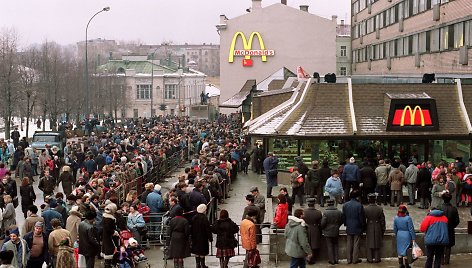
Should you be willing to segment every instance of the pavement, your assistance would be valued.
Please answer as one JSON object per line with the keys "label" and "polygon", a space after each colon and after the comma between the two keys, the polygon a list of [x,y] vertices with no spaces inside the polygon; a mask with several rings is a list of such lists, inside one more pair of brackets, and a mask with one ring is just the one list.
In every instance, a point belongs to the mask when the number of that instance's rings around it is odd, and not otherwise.
{"label": "pavement", "polygon": [[[225,209],[229,211],[230,216],[235,222],[239,224],[246,204],[245,197],[252,186],[257,186],[262,195],[266,196],[265,176],[256,174],[249,171],[249,174],[238,173],[238,179],[233,182],[230,193],[230,198],[226,199],[225,204],[219,205],[219,209]],[[149,258],[148,263],[150,267],[173,267],[172,260],[169,260],[167,266],[164,261],[162,247],[153,247],[146,251],[146,256]],[[289,267],[289,262],[279,262],[277,263],[270,261],[268,256],[269,250],[269,245],[263,245],[259,247],[261,253],[262,261],[261,267]],[[451,259],[451,263],[455,268],[462,267],[471,267],[472,254],[456,254]],[[398,267],[397,259],[384,259],[380,264],[372,264],[366,263],[364,258],[364,262],[355,266],[358,267]],[[419,209],[415,207],[410,207],[409,211],[414,221],[415,229],[419,229],[419,224],[426,214],[426,210]],[[386,217],[387,229],[392,229],[393,219],[398,208],[387,206],[383,206]],[[230,262],[230,267],[238,268],[243,267],[244,249],[237,249],[238,256],[232,258]],[[470,208],[459,208],[461,220],[459,228],[466,228],[468,220],[471,220],[470,212]],[[176,171],[166,182],[160,183],[164,190],[170,188],[177,179],[177,175],[183,173],[183,168]],[[36,204],[38,207],[44,203],[42,193],[37,187],[39,183],[37,178],[33,185],[37,196]],[[212,268],[219,267],[219,260],[213,256],[207,256],[207,265]],[[20,205],[16,210],[16,217],[18,226],[22,227],[24,220]],[[185,259],[185,267],[195,267],[195,259],[190,257]],[[263,244],[268,244],[268,230],[266,227],[263,231]],[[421,257],[413,266],[416,267],[424,266],[425,257]],[[326,262],[316,263],[316,267],[332,267]],[[347,267],[347,262],[343,259],[337,267]],[[97,259],[96,267],[103,267],[103,262]],[[277,194],[279,188],[284,185],[280,185],[273,190],[273,195]],[[266,214],[266,221],[271,221],[272,215]],[[217,250],[212,248],[213,255]],[[295,208],[299,208],[299,204],[295,204]],[[316,205],[322,212],[324,209]],[[61,191],[61,185],[56,191]],[[277,204],[273,203],[274,208]],[[341,209],[341,205],[337,208]],[[268,211],[271,211],[269,207]]]}

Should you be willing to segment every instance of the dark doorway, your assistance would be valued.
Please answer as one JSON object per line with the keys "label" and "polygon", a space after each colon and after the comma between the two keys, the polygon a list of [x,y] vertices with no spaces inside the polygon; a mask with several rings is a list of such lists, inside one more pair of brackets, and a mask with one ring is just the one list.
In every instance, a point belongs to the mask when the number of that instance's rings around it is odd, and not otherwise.
{"label": "dark doorway", "polygon": [[428,151],[429,147],[428,146],[428,140],[415,140],[417,141],[411,140],[390,140],[388,143],[388,157],[392,160],[399,157],[406,166],[410,159],[414,159],[417,163],[421,163],[427,161]]}

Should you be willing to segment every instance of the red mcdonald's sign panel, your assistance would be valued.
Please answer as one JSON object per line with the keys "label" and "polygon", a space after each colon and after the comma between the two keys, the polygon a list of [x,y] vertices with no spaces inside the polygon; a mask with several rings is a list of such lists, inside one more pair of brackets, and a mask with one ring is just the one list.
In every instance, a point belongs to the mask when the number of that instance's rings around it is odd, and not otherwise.
{"label": "red mcdonald's sign panel", "polygon": [[412,126],[431,126],[432,122],[431,115],[429,109],[422,109],[418,104],[412,108],[409,104],[402,109],[396,109],[393,118],[392,125],[397,126],[403,126],[407,125]]}
{"label": "red mcdonald's sign panel", "polygon": [[391,101],[390,110],[388,118],[387,130],[394,131],[424,131],[437,130],[439,129],[437,113],[435,99],[395,99]]}

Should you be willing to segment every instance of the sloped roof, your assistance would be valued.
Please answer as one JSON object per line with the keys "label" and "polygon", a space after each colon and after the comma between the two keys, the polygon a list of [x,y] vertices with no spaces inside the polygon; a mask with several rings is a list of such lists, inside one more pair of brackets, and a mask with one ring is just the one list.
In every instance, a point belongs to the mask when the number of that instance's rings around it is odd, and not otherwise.
{"label": "sloped roof", "polygon": [[147,74],[151,74],[153,67],[155,72],[162,71],[165,73],[175,73],[176,70],[160,65],[153,63],[149,61],[138,61],[116,60],[111,60],[105,64],[98,66],[97,69],[99,71],[106,71],[110,73],[119,73],[120,67],[124,70],[132,69],[136,71],[136,73]]}
{"label": "sloped roof", "polygon": [[247,80],[245,84],[239,92],[232,96],[232,97],[221,104],[218,106],[225,108],[237,108],[241,106],[243,102],[251,92],[252,87],[256,84],[256,80]]}
{"label": "sloped roof", "polygon": [[[464,137],[469,135],[464,116],[460,109],[456,85],[450,84],[352,84],[354,112],[356,118],[357,132],[354,134],[349,106],[348,89],[347,84],[313,84],[309,88],[303,101],[279,126],[277,132],[267,130],[274,126],[273,122],[288,110],[273,109],[252,121],[261,123],[251,126],[248,131],[250,135],[283,136],[297,136],[307,138],[324,138],[347,137],[353,138],[400,137],[410,138],[415,137],[432,137],[443,138],[447,136]],[[387,131],[388,112],[391,104],[384,99],[435,99],[438,117],[439,130],[421,131]],[[464,102],[469,115],[472,116],[472,86],[463,86]],[[263,94],[257,95],[264,98]]]}

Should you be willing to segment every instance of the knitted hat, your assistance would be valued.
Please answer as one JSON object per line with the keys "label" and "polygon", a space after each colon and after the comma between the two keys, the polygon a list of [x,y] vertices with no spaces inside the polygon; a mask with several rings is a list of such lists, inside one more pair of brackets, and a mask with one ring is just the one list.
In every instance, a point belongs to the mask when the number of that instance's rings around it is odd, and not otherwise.
{"label": "knitted hat", "polygon": [[206,212],[207,208],[208,207],[204,204],[200,204],[197,208],[197,212],[199,213],[203,213],[202,214]]}
{"label": "knitted hat", "polygon": [[161,186],[158,184],[157,183],[154,187],[155,192],[156,191],[160,191],[161,190]]}
{"label": "knitted hat", "polygon": [[355,163],[355,158],[353,157],[351,157],[349,161],[351,162],[349,163]]}
{"label": "knitted hat", "polygon": [[19,236],[19,230],[20,229],[16,228],[8,231],[10,232],[8,233],[13,234],[17,234],[15,235]]}

